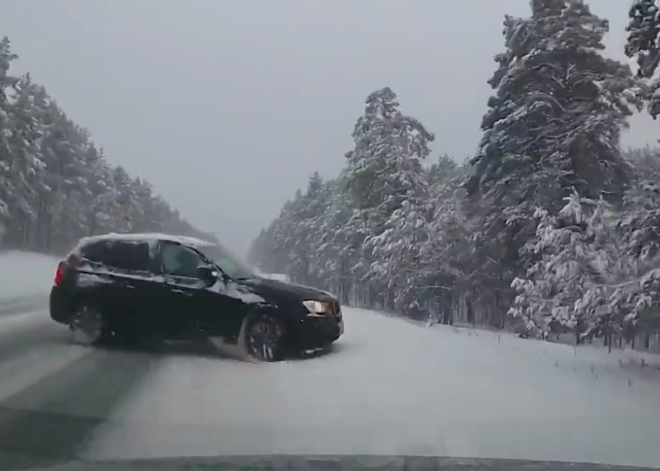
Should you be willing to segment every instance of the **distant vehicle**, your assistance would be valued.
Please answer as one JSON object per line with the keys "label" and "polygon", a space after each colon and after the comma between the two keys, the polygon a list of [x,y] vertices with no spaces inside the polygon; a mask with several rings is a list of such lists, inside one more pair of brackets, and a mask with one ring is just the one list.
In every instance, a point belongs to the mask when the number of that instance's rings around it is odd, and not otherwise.
{"label": "distant vehicle", "polygon": [[323,348],[335,341],[343,334],[344,324],[339,302],[333,295],[320,290],[261,277],[220,245],[193,238],[159,234],[109,234],[81,239],[78,245],[58,266],[50,296],[50,314],[52,319],[69,327],[89,344],[118,343],[135,344],[147,339],[195,341],[222,338],[225,342],[239,346],[244,353],[262,361],[280,361],[290,353]]}

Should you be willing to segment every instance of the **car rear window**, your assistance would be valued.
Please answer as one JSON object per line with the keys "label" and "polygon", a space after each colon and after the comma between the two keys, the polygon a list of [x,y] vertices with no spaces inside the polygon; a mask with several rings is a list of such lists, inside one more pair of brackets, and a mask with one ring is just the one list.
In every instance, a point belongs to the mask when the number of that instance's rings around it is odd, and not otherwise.
{"label": "car rear window", "polygon": [[116,240],[102,240],[87,244],[80,248],[80,253],[85,259],[119,269],[133,271],[149,271],[151,265],[151,261],[149,243],[142,241]]}
{"label": "car rear window", "polygon": [[82,257],[90,261],[101,263],[104,263],[105,251],[105,241],[97,241],[99,242],[88,243],[79,248],[79,252]]}

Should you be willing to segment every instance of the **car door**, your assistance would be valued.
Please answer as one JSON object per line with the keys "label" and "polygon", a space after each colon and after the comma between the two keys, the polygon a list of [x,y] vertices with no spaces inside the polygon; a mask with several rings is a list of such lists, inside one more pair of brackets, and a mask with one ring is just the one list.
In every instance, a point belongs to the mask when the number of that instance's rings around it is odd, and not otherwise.
{"label": "car door", "polygon": [[127,306],[130,293],[126,292],[127,288],[118,273],[121,269],[116,266],[116,259],[107,240],[100,240],[83,246],[80,250],[81,262],[77,268],[77,278],[76,283],[79,297],[92,300],[102,310],[113,319],[120,317],[128,310]]}
{"label": "car door", "polygon": [[152,266],[149,243],[145,241],[119,240],[107,240],[105,244],[104,266],[97,268],[96,272],[103,275],[110,283],[106,286],[101,285],[101,289],[105,290],[105,301],[108,305],[113,321],[118,323],[117,327],[127,327],[140,330],[149,329],[152,324],[153,306],[155,299],[154,276],[151,270]]}
{"label": "car door", "polygon": [[197,334],[201,331],[204,335],[215,336],[225,336],[234,328],[235,324],[237,304],[242,304],[238,300],[224,295],[226,290],[223,282],[219,280],[211,287],[197,276],[197,266],[208,264],[201,254],[192,248],[173,242],[164,241],[160,245],[160,256],[162,271],[168,292],[163,299],[167,299],[167,310],[172,334],[183,333],[188,336]]}
{"label": "car door", "polygon": [[204,330],[207,318],[211,310],[204,298],[206,284],[197,276],[197,267],[205,263],[199,253],[188,247],[175,242],[161,240],[159,253],[161,269],[165,284],[165,291],[162,298],[163,315],[167,317],[162,320],[167,329],[169,338],[186,337],[193,336]]}

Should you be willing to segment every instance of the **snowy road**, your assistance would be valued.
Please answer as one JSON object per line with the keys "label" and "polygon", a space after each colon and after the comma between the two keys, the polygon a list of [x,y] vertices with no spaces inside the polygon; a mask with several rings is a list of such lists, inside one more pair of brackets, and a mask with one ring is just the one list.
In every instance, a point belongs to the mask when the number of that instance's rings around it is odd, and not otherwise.
{"label": "snowy road", "polygon": [[589,348],[575,352],[572,347],[522,340],[498,334],[448,328],[424,328],[396,319],[357,309],[345,309],[347,331],[331,353],[321,357],[275,364],[250,364],[176,347],[163,354],[96,350],[69,344],[67,330],[51,322],[45,309],[22,312],[0,310],[0,453],[38,456],[47,461],[76,458],[118,458],[265,453],[412,454],[570,460],[660,466],[660,370],[632,367],[623,353],[612,354]]}

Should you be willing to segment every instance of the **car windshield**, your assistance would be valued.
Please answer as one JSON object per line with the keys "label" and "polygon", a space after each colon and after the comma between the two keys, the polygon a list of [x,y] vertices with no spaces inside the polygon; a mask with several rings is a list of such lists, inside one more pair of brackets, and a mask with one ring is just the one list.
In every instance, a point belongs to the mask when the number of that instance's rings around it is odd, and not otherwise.
{"label": "car windshield", "polygon": [[230,251],[219,245],[205,245],[205,246],[196,247],[200,252],[216,265],[228,276],[233,279],[240,279],[253,278],[256,276],[252,268],[233,254]]}

